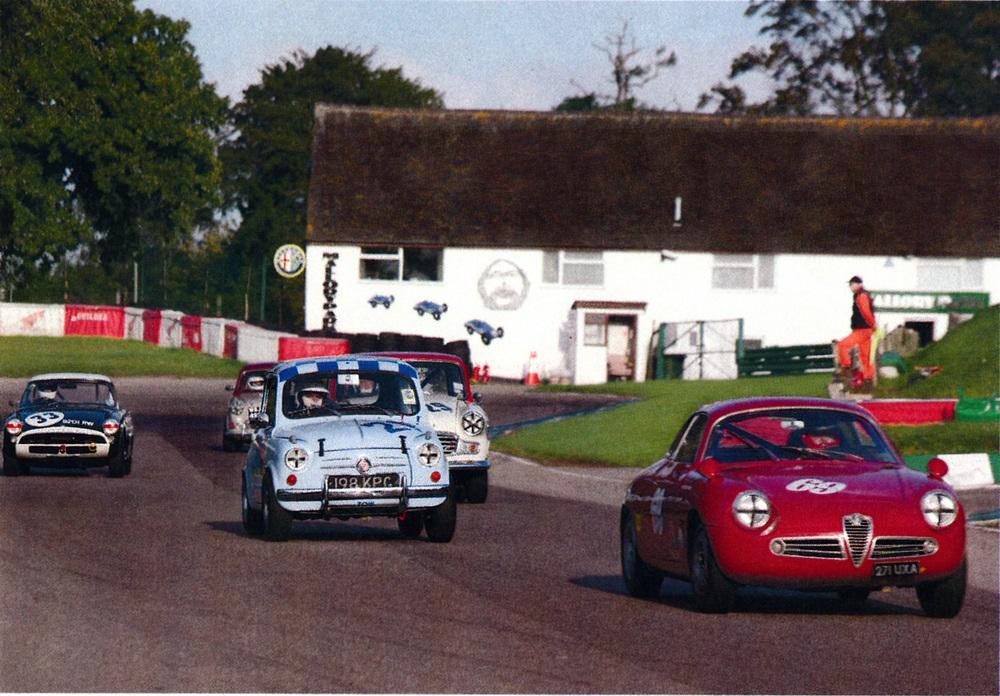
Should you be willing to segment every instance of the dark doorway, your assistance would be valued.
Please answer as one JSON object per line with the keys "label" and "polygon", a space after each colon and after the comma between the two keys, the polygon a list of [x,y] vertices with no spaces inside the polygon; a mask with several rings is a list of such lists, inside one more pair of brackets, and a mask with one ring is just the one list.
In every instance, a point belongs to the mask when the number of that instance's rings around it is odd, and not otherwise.
{"label": "dark doorway", "polygon": [[927,321],[907,321],[904,326],[917,332],[919,337],[919,344],[922,348],[933,341],[933,337],[934,323]]}

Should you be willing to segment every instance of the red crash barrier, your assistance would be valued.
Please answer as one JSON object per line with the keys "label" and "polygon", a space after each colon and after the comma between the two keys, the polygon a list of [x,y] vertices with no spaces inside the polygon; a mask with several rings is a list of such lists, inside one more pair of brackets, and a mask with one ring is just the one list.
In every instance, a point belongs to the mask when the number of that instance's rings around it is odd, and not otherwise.
{"label": "red crash barrier", "polygon": [[223,350],[223,357],[236,359],[238,354],[238,340],[239,328],[237,324],[226,324],[224,329]]}
{"label": "red crash barrier", "polygon": [[900,400],[880,400],[862,401],[858,404],[873,414],[881,424],[922,424],[943,422],[955,420],[956,399],[920,400],[898,399]]}
{"label": "red crash barrier", "polygon": [[198,316],[185,315],[181,318],[182,336],[181,346],[187,348],[202,352],[202,317]]}
{"label": "red crash barrier", "polygon": [[66,304],[65,308],[64,329],[64,335],[102,336],[116,338],[123,338],[125,329],[124,307],[77,305]]}
{"label": "red crash barrier", "polygon": [[162,319],[161,310],[145,310],[143,313],[143,341],[159,345],[160,330]]}
{"label": "red crash barrier", "polygon": [[278,357],[279,361],[305,357],[326,357],[350,353],[350,343],[348,339],[313,338],[305,338],[281,336],[278,341]]}

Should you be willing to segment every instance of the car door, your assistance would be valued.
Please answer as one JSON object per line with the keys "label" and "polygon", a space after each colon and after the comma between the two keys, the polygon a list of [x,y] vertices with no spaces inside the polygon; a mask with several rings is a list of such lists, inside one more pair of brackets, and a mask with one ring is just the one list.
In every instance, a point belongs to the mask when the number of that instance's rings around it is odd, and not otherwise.
{"label": "car door", "polygon": [[662,492],[659,507],[661,536],[660,543],[661,556],[663,565],[681,572],[687,565],[686,557],[688,516],[691,509],[691,478],[698,449],[703,437],[708,418],[704,413],[696,413],[689,420],[686,428],[670,458],[669,465],[661,468],[657,477],[657,486]]}
{"label": "car door", "polygon": [[276,417],[277,395],[277,375],[269,374],[266,379],[262,399],[262,412],[268,417],[268,426],[256,429],[253,434],[247,456],[246,465],[248,473],[247,480],[249,498],[259,506],[262,500],[261,496],[262,484],[267,468],[267,461],[269,454],[273,449],[270,440]]}

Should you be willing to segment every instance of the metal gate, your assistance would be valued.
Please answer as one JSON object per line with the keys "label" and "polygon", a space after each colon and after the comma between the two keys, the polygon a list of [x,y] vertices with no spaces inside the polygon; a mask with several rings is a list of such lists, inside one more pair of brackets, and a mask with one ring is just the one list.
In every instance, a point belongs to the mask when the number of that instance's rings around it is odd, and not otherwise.
{"label": "metal gate", "polygon": [[743,349],[743,318],[716,320],[698,320],[661,323],[655,335],[653,368],[655,379],[675,378],[690,379],[737,379],[737,358]]}

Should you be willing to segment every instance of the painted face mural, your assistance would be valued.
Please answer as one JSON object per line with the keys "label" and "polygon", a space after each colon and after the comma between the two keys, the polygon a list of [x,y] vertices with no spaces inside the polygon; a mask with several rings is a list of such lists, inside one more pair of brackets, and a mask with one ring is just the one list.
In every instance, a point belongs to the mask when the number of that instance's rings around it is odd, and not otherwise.
{"label": "painted face mural", "polygon": [[499,310],[515,310],[521,307],[528,293],[529,283],[525,274],[518,266],[511,262],[503,259],[498,259],[489,265],[479,278],[478,289],[485,305],[488,309]]}

